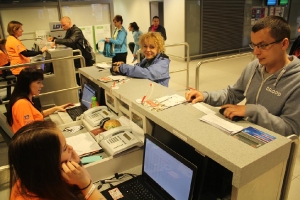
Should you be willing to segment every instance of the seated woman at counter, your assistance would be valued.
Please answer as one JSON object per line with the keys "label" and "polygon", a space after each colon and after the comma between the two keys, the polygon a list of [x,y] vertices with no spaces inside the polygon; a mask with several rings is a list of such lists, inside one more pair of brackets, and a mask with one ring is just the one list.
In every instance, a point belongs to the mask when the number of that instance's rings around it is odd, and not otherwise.
{"label": "seated woman at counter", "polygon": [[35,121],[19,129],[12,139],[8,151],[10,171],[10,185],[11,189],[10,200],[38,200],[43,199],[60,200],[64,199],[73,200],[82,200],[86,199],[93,200],[98,200],[105,199],[92,182],[89,174],[86,169],[79,164],[80,159],[72,147],[66,143],[66,140],[61,132],[52,121]]}
{"label": "seated woman at counter", "polygon": [[[7,31],[9,35],[7,38],[6,47],[7,53],[10,59],[10,65],[15,65],[27,63],[30,63],[30,59],[29,57],[35,56],[41,54],[48,49],[46,48],[48,47],[44,47],[39,51],[33,51],[27,50],[23,43],[19,40],[19,37],[21,37],[23,32],[22,28],[23,24],[17,21],[10,21],[7,27]],[[11,71],[14,75],[18,75],[20,72],[24,67],[18,67],[16,68],[12,68]]]}
{"label": "seated woman at counter", "polygon": [[140,36],[140,44],[142,52],[145,57],[141,62],[134,65],[134,66],[120,62],[115,62],[114,65],[113,71],[131,77],[148,79],[155,82],[167,87],[169,82],[170,77],[169,72],[169,65],[170,61],[168,56],[164,54],[164,40],[160,33],[156,32],[149,32]]}
{"label": "seated woman at counter", "polygon": [[60,106],[56,106],[42,111],[38,106],[33,103],[33,96],[39,95],[41,90],[43,86],[42,80],[44,79],[42,69],[30,68],[25,68],[21,71],[19,75],[7,109],[7,123],[11,126],[14,133],[23,126],[33,121],[42,120],[47,116],[57,111],[65,111],[66,107],[73,105],[72,103],[65,104]]}

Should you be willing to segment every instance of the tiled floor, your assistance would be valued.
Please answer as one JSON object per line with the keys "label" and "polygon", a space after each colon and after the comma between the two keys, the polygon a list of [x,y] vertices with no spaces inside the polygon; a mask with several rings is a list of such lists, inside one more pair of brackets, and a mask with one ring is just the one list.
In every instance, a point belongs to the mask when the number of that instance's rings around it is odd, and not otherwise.
{"label": "tiled floor", "polygon": [[[199,86],[200,90],[216,90],[225,88],[229,85],[233,84],[237,79],[248,62],[251,60],[251,56],[246,56],[248,57],[237,58],[214,62],[208,63],[201,65],[200,72],[200,77]],[[288,200],[298,200],[300,195],[299,189],[300,187],[300,154],[298,154],[291,186]],[[181,72],[171,73],[171,77],[169,87],[177,91],[183,95],[186,90],[186,71]],[[189,63],[190,70],[189,75],[189,86],[195,88],[196,67],[197,63],[201,60],[194,60]],[[171,58],[170,70],[171,72],[177,70],[186,68],[186,63],[184,62],[177,61]],[[8,195],[7,191],[2,190],[7,187],[7,184],[0,182],[0,199],[8,199]],[[5,148],[0,148],[0,165],[4,165],[7,161],[4,155],[2,158],[2,154],[8,150]],[[132,61],[132,56],[128,55],[127,61]]]}

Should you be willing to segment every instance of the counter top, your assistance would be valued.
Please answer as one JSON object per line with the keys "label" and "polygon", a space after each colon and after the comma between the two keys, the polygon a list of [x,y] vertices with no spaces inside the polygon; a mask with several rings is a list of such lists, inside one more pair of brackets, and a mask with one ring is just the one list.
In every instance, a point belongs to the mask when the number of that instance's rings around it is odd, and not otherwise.
{"label": "counter top", "polygon": [[[154,89],[153,93],[150,98],[153,99],[168,95],[180,94],[174,90],[170,89],[145,79],[138,79],[132,78],[128,81],[118,85],[120,89],[111,89],[113,82],[104,83],[97,80],[101,77],[110,75],[109,69],[99,72],[96,67],[79,68],[79,73],[91,80],[101,87],[110,92],[115,96],[126,103],[138,112],[183,140],[195,148],[199,152],[211,158],[229,170],[233,172],[233,176],[232,185],[238,188],[248,183],[279,164],[286,161],[290,152],[291,141],[287,138],[261,127],[246,121],[233,122],[244,127],[252,126],[276,137],[275,140],[258,148],[254,148],[238,140],[213,126],[199,120],[205,114],[194,107],[190,104],[185,105],[181,104],[159,112],[153,111],[136,102],[136,99],[141,99],[145,94],[150,86],[150,83],[153,83]],[[210,109],[216,110],[218,109],[205,104]],[[217,115],[221,116],[218,112]]]}

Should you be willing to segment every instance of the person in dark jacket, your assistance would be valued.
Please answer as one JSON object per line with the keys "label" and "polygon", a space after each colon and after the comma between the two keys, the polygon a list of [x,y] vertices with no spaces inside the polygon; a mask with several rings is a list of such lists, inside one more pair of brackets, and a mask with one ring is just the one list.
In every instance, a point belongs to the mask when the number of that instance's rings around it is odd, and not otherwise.
{"label": "person in dark jacket", "polygon": [[152,25],[149,27],[148,32],[160,32],[162,36],[165,39],[163,40],[167,40],[166,32],[164,27],[159,24],[159,18],[158,16],[154,16],[152,20]]}
{"label": "person in dark jacket", "polygon": [[[293,44],[290,50],[289,55],[294,55],[300,59],[300,34],[293,43]],[[298,32],[300,33],[300,25],[298,28]]]}
{"label": "person in dark jacket", "polygon": [[[85,62],[86,66],[92,66],[95,62],[95,61],[92,55],[92,49],[90,45],[86,39],[85,38],[80,28],[78,28],[75,24],[73,25],[71,20],[69,17],[65,16],[63,17],[62,17],[60,21],[62,27],[66,32],[66,36],[62,39],[58,39],[52,38],[53,43],[52,46],[55,46],[56,44],[60,44],[64,45],[73,49],[73,50],[80,49],[84,58],[85,58]],[[81,68],[79,59],[76,59],[74,63],[76,68]],[[74,55],[78,55],[78,53],[74,53]]]}

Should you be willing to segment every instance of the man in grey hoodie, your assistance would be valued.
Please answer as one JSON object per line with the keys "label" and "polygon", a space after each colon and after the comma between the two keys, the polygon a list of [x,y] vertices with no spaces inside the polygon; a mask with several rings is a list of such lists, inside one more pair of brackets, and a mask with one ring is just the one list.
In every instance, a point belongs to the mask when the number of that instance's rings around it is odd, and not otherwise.
{"label": "man in grey hoodie", "polygon": [[[300,109],[299,105],[300,95],[300,60],[293,56],[288,56],[286,51],[289,46],[290,32],[290,28],[287,22],[282,17],[276,16],[269,16],[259,20],[252,28],[251,37],[251,43],[249,44],[257,58],[248,64],[235,84],[223,90],[211,92],[200,92],[195,90],[191,90],[186,93],[186,97],[187,101],[192,101],[192,103],[203,102],[213,106],[220,106],[225,109],[224,116],[231,119],[235,116],[239,116],[253,123],[285,136],[296,134],[299,136],[300,130]],[[235,105],[245,99],[246,98],[246,105]]]}

